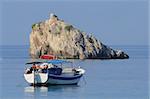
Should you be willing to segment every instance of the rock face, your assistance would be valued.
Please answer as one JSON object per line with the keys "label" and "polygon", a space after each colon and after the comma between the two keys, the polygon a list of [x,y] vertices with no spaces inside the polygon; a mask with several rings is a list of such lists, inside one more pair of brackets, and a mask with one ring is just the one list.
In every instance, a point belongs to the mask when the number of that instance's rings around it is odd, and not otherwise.
{"label": "rock face", "polygon": [[84,32],[83,32],[71,25],[67,23],[62,20],[58,19],[57,15],[51,14],[49,19],[42,22],[37,23],[32,25],[32,31],[30,35],[30,54],[32,58],[38,58],[42,55],[47,54],[51,54],[55,55],[59,58],[66,58],[83,59],[87,59],[91,58],[92,59],[96,58],[101,59],[120,59],[129,58],[129,56],[123,52],[119,50],[119,51],[111,49],[112,48],[108,47],[98,40],[92,35],[88,35]]}

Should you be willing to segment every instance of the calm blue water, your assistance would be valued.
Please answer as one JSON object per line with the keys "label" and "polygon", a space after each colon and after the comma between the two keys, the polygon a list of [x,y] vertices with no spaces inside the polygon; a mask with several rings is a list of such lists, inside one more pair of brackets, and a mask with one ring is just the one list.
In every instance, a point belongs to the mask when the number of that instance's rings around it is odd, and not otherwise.
{"label": "calm blue water", "polygon": [[148,99],[148,63],[149,59],[148,52],[148,47],[146,46],[113,46],[113,48],[117,48],[122,49],[128,53],[130,57],[130,59],[122,60],[83,60],[85,61],[78,60],[74,60],[74,62],[82,67],[86,70],[86,75],[81,79],[80,83],[76,86],[58,86],[40,87],[36,87],[34,88],[28,85],[25,81],[23,77],[23,73],[25,68],[25,64],[28,60],[29,62],[28,50],[28,46],[0,46],[0,81],[0,99]]}

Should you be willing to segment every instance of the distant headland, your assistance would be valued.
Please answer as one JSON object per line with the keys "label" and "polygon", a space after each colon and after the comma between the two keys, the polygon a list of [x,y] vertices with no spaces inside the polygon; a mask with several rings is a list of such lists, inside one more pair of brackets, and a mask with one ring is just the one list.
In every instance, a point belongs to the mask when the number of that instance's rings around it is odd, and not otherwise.
{"label": "distant headland", "polygon": [[39,58],[41,55],[50,54],[57,56],[58,58],[71,59],[126,59],[130,57],[124,52],[120,50],[114,50],[111,48],[105,45],[100,41],[93,36],[94,35],[89,35],[86,33],[76,28],[72,25],[67,23],[60,19],[55,15],[54,14],[50,14],[50,18],[49,19],[32,25],[32,30],[30,34],[30,54],[32,58]]}

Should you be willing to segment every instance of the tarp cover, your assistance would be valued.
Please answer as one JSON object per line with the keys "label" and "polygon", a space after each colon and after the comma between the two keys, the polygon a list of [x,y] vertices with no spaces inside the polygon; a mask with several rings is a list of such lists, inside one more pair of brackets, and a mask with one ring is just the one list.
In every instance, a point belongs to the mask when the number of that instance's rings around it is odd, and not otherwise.
{"label": "tarp cover", "polygon": [[50,60],[46,62],[49,63],[54,64],[58,64],[69,63],[73,63],[71,61],[61,60]]}

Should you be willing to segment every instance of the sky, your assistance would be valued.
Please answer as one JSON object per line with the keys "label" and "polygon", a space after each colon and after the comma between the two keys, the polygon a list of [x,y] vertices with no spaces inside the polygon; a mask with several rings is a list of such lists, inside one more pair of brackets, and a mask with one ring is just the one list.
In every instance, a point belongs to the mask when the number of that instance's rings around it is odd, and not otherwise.
{"label": "sky", "polygon": [[59,18],[64,20],[64,21],[73,25],[81,30],[86,32],[87,34],[91,34],[91,33],[98,39],[107,45],[148,45],[148,39],[149,41],[148,34],[148,1],[146,0],[92,0],[81,0],[83,1],[78,0],[74,1],[68,0],[61,0],[63,1],[54,0],[50,1],[46,0],[36,0],[38,1],[30,0],[25,0],[27,1],[21,0],[22,1],[16,0],[11,0],[13,1],[4,0],[6,1],[1,1],[0,6],[0,45],[29,45],[29,36],[32,28],[32,24],[42,21],[43,21],[49,18],[49,14],[52,13],[56,14]]}

